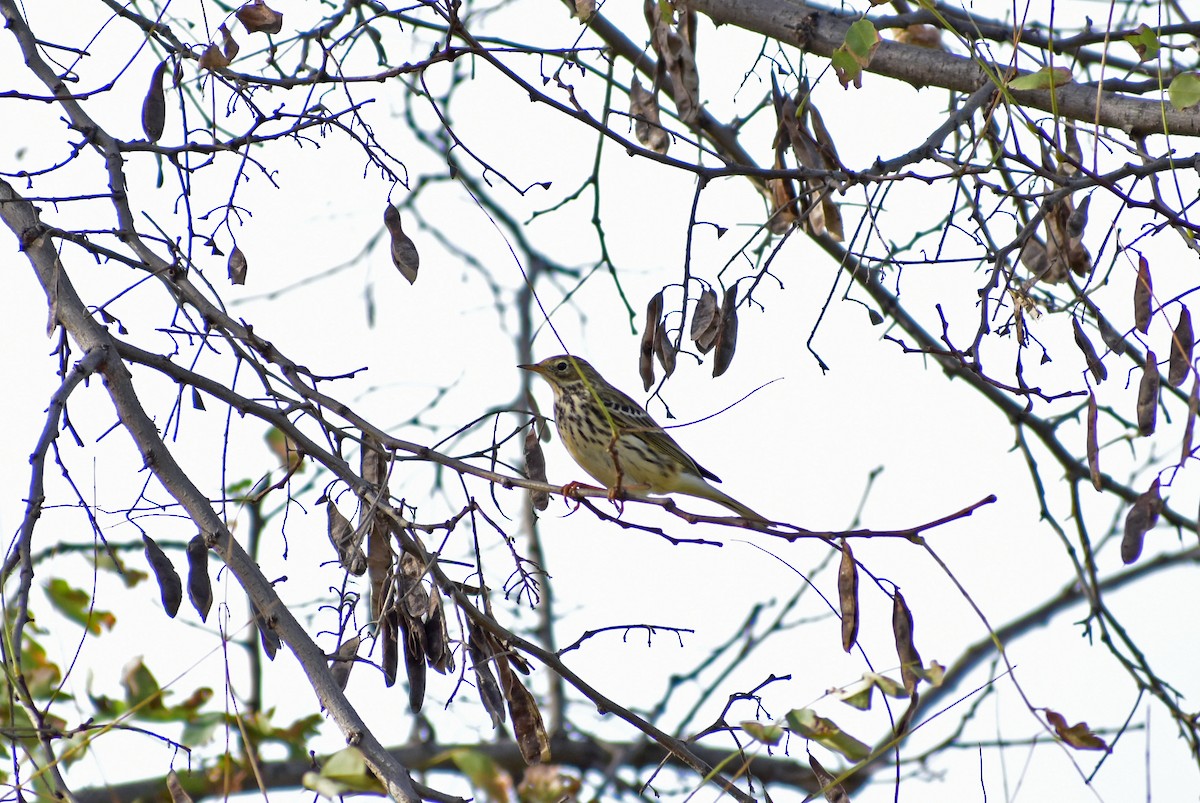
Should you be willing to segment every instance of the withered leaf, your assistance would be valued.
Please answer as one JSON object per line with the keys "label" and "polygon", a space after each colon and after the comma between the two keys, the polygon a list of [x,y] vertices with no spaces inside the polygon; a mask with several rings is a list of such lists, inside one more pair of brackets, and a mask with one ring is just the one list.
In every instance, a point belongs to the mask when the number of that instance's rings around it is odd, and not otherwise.
{"label": "withered leaf", "polygon": [[849,652],[856,642],[859,626],[858,591],[858,578],[857,565],[848,541],[843,537],[840,542],[841,554],[838,576],[839,605],[841,616],[841,626],[842,644],[844,651]]}
{"label": "withered leaf", "polygon": [[246,257],[239,247],[235,246],[228,259],[228,275],[232,284],[237,285],[244,285],[247,277],[248,269],[248,263]]}
{"label": "withered leaf", "polygon": [[836,782],[836,777],[823,767],[810,751],[808,757],[810,766],[821,788],[823,795],[828,803],[851,803],[851,799],[842,785]]}
{"label": "withered leaf", "polygon": [[[1083,156],[1076,127],[1073,121],[1067,121],[1064,127],[1063,155],[1067,158],[1060,159],[1059,169],[1063,175],[1074,175],[1078,170],[1075,164],[1082,164]],[[1090,196],[1086,196],[1080,207],[1084,209],[1086,218],[1086,208]]]}
{"label": "withered leaf", "polygon": [[1200,373],[1194,380],[1188,402],[1188,411],[1182,445],[1180,462],[1181,466],[1192,454],[1195,424],[1200,407]]}
{"label": "withered leaf", "polygon": [[1101,337],[1107,347],[1115,354],[1119,356],[1124,355],[1126,348],[1126,344],[1124,338],[1121,333],[1117,332],[1103,315],[1097,313]]}
{"label": "withered leaf", "polygon": [[676,349],[669,336],[664,321],[657,325],[654,340],[654,351],[666,377],[670,377],[674,372],[676,365]]}
{"label": "withered leaf", "polygon": [[354,636],[341,644],[333,656],[330,670],[339,688],[344,691],[347,686],[349,677],[355,662],[360,642],[359,636]]}
{"label": "withered leaf", "polygon": [[673,87],[675,104],[680,118],[683,122],[690,125],[696,122],[699,117],[701,109],[699,98],[698,73],[692,49],[684,37],[675,31],[668,30],[666,36],[666,44],[664,56]]}
{"label": "withered leaf", "polygon": [[[528,479],[541,482],[547,482],[546,467],[544,453],[541,447],[536,427],[531,427],[524,438],[524,455],[525,473]],[[530,496],[533,507],[540,511],[547,509],[550,497],[546,491],[531,491]]]}
{"label": "withered leaf", "polygon": [[384,215],[384,222],[390,236],[390,250],[392,261],[403,277],[412,284],[416,280],[419,268],[419,255],[414,243],[403,231],[399,211],[394,205],[388,203]]}
{"label": "withered leaf", "polygon": [[226,64],[231,63],[236,57],[240,49],[238,44],[225,24],[222,24],[218,27],[222,37],[222,51]]}
{"label": "withered leaf", "polygon": [[719,331],[719,322],[716,292],[711,288],[707,288],[701,293],[694,311],[690,331],[690,336],[700,352],[704,354],[711,350],[715,344]]}
{"label": "withered leaf", "polygon": [[188,562],[188,592],[191,603],[200,616],[205,622],[213,600],[213,593],[211,581],[208,571],[208,561],[209,551],[203,535],[197,535],[190,540],[186,549],[186,554]]}
{"label": "withered leaf", "polygon": [[1072,318],[1072,322],[1075,342],[1085,357],[1088,366],[1098,384],[1107,378],[1107,370],[1099,358],[1096,351],[1084,332],[1078,318]]}
{"label": "withered leaf", "polygon": [[1098,450],[1098,406],[1094,395],[1089,391],[1087,410],[1087,434],[1086,449],[1090,478],[1096,490],[1102,490],[1103,482],[1099,467]]}
{"label": "withered leaf", "polygon": [[339,562],[342,567],[355,576],[361,576],[366,572],[367,562],[366,555],[360,547],[353,528],[347,518],[341,514],[332,500],[327,500],[327,534],[338,555]]}
{"label": "withered leaf", "polygon": [[656,92],[646,90],[635,75],[632,80],[630,92],[630,114],[634,119],[635,136],[640,143],[651,150],[664,155],[669,150],[670,138],[660,124],[660,111]]}
{"label": "withered leaf", "polygon": [[[896,33],[895,40],[900,43],[931,49],[940,50],[944,49],[941,36],[941,29],[929,24],[912,24]],[[882,0],[878,3],[872,0],[872,5],[878,5],[889,0]]]}
{"label": "withered leaf", "polygon": [[282,27],[283,15],[268,7],[263,0],[255,0],[254,2],[245,4],[235,12],[235,16],[243,25],[248,33],[254,33],[261,32],[269,34],[279,33]]}
{"label": "withered leaf", "polygon": [[1169,383],[1177,388],[1186,378],[1191,365],[1194,343],[1194,336],[1189,309],[1183,305],[1177,326],[1174,331],[1171,345],[1168,378]]}
{"label": "withered leaf", "polygon": [[167,68],[167,61],[159,63],[152,74],[149,88],[143,101],[141,121],[144,134],[149,142],[157,142],[161,137],[165,128],[166,104],[164,89],[164,80]]}
{"label": "withered leaf", "polygon": [[255,605],[251,602],[251,609],[259,635],[264,654],[272,661],[283,644],[275,630],[273,617],[268,617]]}
{"label": "withered leaf", "polygon": [[1148,490],[1137,498],[1127,514],[1124,526],[1124,535],[1121,545],[1121,557],[1124,564],[1131,564],[1137,560],[1142,551],[1145,535],[1156,525],[1163,503],[1160,493],[1160,484],[1157,477]]}
{"label": "withered leaf", "polygon": [[1109,747],[1103,739],[1090,730],[1086,722],[1081,722],[1073,726],[1068,726],[1065,719],[1061,714],[1049,709],[1043,709],[1048,721],[1060,739],[1073,748],[1084,750],[1093,750],[1108,751]]}
{"label": "withered leaf", "polygon": [[923,663],[918,653],[913,640],[913,622],[911,613],[900,591],[896,590],[893,597],[893,614],[892,619],[894,638],[901,665],[902,681],[905,689],[910,695],[914,693],[919,679],[918,671],[923,668]]}
{"label": "withered leaf", "polygon": [[1147,350],[1139,391],[1137,406],[1137,416],[1139,432],[1143,437],[1155,432],[1160,383],[1160,377],[1154,352]]}
{"label": "withered leaf", "polygon": [[182,600],[182,582],[173,565],[159,545],[147,535],[143,534],[142,538],[144,545],[145,555],[152,569],[160,589],[160,593],[163,606],[169,617],[175,618]]}
{"label": "withered leaf", "polygon": [[640,344],[639,359],[639,373],[643,381],[644,389],[648,391],[654,385],[655,377],[653,364],[655,335],[661,321],[663,306],[663,296],[661,290],[650,299],[647,306],[645,322]]}
{"label": "withered leaf", "polygon": [[551,761],[549,738],[537,704],[533,696],[513,673],[506,673],[506,697],[508,701],[512,725],[523,758],[528,765]]}
{"label": "withered leaf", "polygon": [[1151,315],[1152,293],[1152,281],[1148,262],[1144,256],[1139,254],[1139,267],[1133,295],[1135,326],[1143,334],[1147,333]]}
{"label": "withered leaf", "polygon": [[733,358],[736,346],[738,323],[736,311],[737,297],[737,289],[736,284],[726,289],[722,302],[714,361],[713,376],[717,377],[723,374],[728,368]]}
{"label": "withered leaf", "polygon": [[1087,223],[1088,215],[1088,211],[1091,196],[1085,196],[1077,207],[1071,213],[1067,221],[1067,233],[1070,238],[1075,239],[1082,237]]}
{"label": "withered leaf", "polygon": [[222,69],[228,66],[230,62],[224,55],[219,47],[214,44],[209,44],[201,55],[198,61],[198,65],[201,69],[214,70]]}

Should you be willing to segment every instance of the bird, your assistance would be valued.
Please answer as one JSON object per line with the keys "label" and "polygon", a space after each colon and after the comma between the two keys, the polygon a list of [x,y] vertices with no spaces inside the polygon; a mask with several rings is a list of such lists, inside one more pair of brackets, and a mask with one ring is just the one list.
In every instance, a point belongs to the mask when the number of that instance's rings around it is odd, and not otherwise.
{"label": "bird", "polygon": [[746,519],[758,522],[769,522],[762,515],[711,485],[709,481],[721,482],[716,475],[701,466],[633,399],[610,384],[586,360],[570,355],[558,355],[534,364],[522,364],[517,367],[540,375],[553,388],[555,425],[565,447],[577,464],[608,489],[612,498],[622,491],[659,494],[680,493],[716,502]]}

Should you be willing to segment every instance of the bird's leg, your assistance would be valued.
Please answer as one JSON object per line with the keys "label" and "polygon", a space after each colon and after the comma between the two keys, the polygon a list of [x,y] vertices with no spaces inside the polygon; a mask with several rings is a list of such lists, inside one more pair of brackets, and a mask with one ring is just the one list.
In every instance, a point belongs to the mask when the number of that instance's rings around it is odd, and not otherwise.
{"label": "bird's leg", "polygon": [[582,503],[582,499],[576,494],[580,489],[603,490],[596,486],[592,486],[578,481],[572,481],[561,487],[561,493],[565,502],[569,505],[574,501],[574,507],[572,512],[578,510]]}

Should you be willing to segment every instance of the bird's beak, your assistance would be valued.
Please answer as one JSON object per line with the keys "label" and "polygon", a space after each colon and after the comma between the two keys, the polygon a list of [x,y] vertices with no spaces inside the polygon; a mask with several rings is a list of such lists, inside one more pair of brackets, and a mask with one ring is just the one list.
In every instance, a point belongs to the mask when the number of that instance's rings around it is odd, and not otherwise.
{"label": "bird's beak", "polygon": [[543,372],[540,366],[536,364],[519,364],[517,367],[521,369],[529,371],[540,374]]}

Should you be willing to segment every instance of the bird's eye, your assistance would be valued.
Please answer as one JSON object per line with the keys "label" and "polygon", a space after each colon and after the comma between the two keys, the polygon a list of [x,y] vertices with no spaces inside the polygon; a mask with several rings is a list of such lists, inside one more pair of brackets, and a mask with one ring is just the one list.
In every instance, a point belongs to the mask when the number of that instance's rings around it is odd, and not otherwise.
{"label": "bird's eye", "polygon": [[569,367],[568,363],[564,360],[555,363],[554,370],[559,373],[566,373]]}

